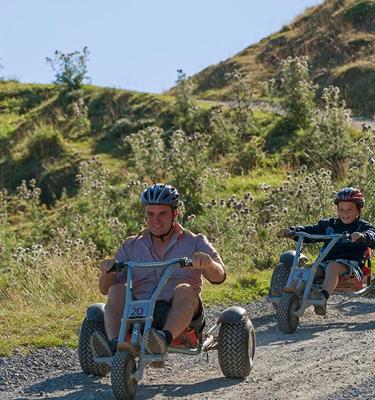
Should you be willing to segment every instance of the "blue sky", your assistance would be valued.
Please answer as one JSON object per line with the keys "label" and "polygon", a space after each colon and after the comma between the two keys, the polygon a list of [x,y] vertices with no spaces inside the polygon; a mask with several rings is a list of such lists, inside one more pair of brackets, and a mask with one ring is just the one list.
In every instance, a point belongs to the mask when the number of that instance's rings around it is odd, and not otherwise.
{"label": "blue sky", "polygon": [[0,0],[0,66],[0,76],[18,79],[22,82],[47,83],[53,81],[53,71],[45,61],[45,57],[53,57],[54,51],[73,52],[87,46],[90,52],[88,67],[91,82],[96,85],[158,93],[166,90],[174,85],[177,76],[176,69],[182,69],[189,77],[210,65],[223,61],[266,36],[281,29],[283,25],[288,24],[308,7],[321,4],[322,0],[193,0],[186,1],[166,0]]}

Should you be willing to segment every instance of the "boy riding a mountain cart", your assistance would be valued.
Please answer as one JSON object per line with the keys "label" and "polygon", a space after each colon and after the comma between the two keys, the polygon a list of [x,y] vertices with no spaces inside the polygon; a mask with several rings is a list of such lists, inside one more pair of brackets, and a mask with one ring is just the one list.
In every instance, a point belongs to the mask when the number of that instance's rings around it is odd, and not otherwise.
{"label": "boy riding a mountain cart", "polygon": [[[361,219],[361,213],[365,203],[364,196],[358,189],[351,187],[345,187],[336,193],[334,197],[334,203],[337,207],[337,217],[320,220],[316,225],[297,226],[281,229],[278,233],[278,238],[294,238],[297,242],[297,251],[287,251],[281,255],[279,264],[275,268],[271,279],[269,300],[274,303],[280,329],[287,333],[294,332],[298,325],[298,320],[308,306],[313,305],[317,315],[326,315],[327,300],[334,292],[343,291],[354,297],[368,294],[373,290],[369,260],[370,248],[375,248],[375,229],[373,225]],[[307,259],[301,252],[303,243],[308,243],[322,241],[324,245],[314,263],[308,267],[304,265]]]}
{"label": "boy riding a mountain cart", "polygon": [[[185,229],[178,223],[180,195],[174,187],[164,184],[154,184],[145,189],[141,196],[141,202],[145,208],[146,229],[138,234],[125,240],[112,259],[103,260],[100,264],[99,288],[101,293],[108,296],[106,304],[95,304],[89,307],[81,328],[79,342],[79,353],[81,366],[84,372],[104,377],[111,369],[112,386],[116,399],[134,398],[137,382],[142,378],[144,366],[163,367],[168,353],[198,354],[202,351],[217,349],[220,367],[224,375],[231,377],[246,377],[251,371],[255,348],[255,334],[251,322],[242,307],[231,307],[223,311],[216,324],[205,333],[204,310],[200,294],[202,289],[203,277],[213,284],[221,284],[226,278],[225,267],[218,253],[203,234],[195,234]],[[214,336],[217,327],[220,334]]]}

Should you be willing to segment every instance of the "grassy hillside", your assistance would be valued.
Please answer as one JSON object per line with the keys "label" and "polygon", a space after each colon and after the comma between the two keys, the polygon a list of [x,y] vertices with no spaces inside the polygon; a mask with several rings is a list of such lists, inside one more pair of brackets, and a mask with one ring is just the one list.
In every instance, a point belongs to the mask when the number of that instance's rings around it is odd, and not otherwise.
{"label": "grassy hillside", "polygon": [[77,189],[72,184],[78,171],[78,166],[81,161],[99,154],[110,169],[121,177],[127,171],[121,171],[122,163],[121,143],[123,138],[130,133],[151,125],[162,125],[164,120],[168,120],[167,107],[171,100],[166,96],[157,96],[127,91],[88,86],[80,90],[69,93],[54,85],[29,85],[12,82],[0,82],[0,186],[12,191],[24,180],[36,179],[42,190],[42,200],[49,204],[60,198],[64,187],[69,195],[73,195]]}
{"label": "grassy hillside", "polygon": [[254,87],[258,83],[274,77],[280,62],[288,57],[308,56],[313,81],[318,83],[322,89],[332,84],[341,88],[349,105],[356,114],[372,116],[375,112],[375,0],[326,0],[322,5],[308,9],[291,23],[278,32],[245,49],[234,56],[216,65],[212,65],[193,77],[196,87],[195,94],[201,98],[222,99],[228,96],[228,83],[224,74],[238,70],[247,76]]}

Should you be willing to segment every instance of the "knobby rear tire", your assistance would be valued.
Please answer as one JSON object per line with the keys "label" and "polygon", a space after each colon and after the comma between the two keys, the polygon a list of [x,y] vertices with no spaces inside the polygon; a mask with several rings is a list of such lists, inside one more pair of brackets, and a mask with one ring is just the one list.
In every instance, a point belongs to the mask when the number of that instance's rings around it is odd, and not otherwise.
{"label": "knobby rear tire", "polygon": [[105,376],[109,373],[110,369],[109,365],[103,364],[99,364],[94,361],[90,345],[90,340],[92,335],[95,331],[99,331],[105,334],[104,323],[101,321],[95,321],[89,320],[85,318],[81,326],[79,335],[78,348],[79,362],[84,373],[88,375],[92,374],[93,375],[101,377]]}
{"label": "knobby rear tire", "polygon": [[227,378],[244,378],[248,376],[252,370],[255,351],[255,331],[250,319],[245,316],[237,323],[227,323],[225,322],[220,325],[218,340],[218,358],[221,371]]}
{"label": "knobby rear tire", "polygon": [[[270,283],[269,296],[282,296],[283,292],[288,280],[290,272],[290,267],[286,265],[283,263],[278,263],[275,268],[272,275]],[[272,303],[274,306],[276,310],[277,308],[277,303]]]}

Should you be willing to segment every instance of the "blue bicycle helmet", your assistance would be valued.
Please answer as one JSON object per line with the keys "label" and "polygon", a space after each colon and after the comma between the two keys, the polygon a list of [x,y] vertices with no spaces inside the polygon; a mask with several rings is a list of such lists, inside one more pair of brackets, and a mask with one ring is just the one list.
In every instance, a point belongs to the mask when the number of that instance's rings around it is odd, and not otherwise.
{"label": "blue bicycle helmet", "polygon": [[157,183],[152,185],[145,189],[141,196],[141,203],[144,205],[153,205],[162,204],[169,205],[173,207],[178,207],[180,196],[177,190],[173,187],[169,185]]}

